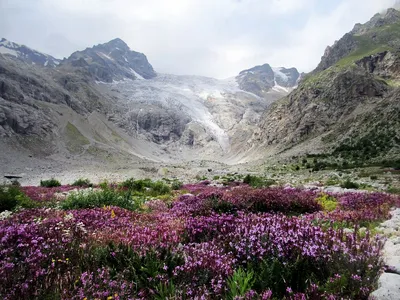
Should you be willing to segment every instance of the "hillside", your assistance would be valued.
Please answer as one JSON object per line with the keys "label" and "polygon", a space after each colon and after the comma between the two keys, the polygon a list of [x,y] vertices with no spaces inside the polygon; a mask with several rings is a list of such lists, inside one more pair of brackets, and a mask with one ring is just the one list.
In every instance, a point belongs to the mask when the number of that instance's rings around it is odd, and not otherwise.
{"label": "hillside", "polygon": [[400,29],[400,12],[390,8],[386,13],[376,15],[364,25],[357,24],[354,29],[326,50],[318,67],[301,81],[298,88],[286,97],[278,101],[265,112],[259,129],[253,136],[254,141],[262,143],[261,151],[268,154],[286,151],[289,155],[322,154],[329,154],[351,163],[360,164],[367,162],[398,158],[400,151],[400,88]]}

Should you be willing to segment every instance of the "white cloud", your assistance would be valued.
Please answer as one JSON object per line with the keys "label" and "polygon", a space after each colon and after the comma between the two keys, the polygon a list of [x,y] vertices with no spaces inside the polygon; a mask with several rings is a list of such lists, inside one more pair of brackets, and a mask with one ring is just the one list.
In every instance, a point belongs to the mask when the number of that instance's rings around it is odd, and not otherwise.
{"label": "white cloud", "polygon": [[73,52],[118,37],[126,41],[131,48],[145,53],[157,71],[181,74],[195,74],[219,77],[227,77],[258,64],[269,63],[275,66],[295,66],[304,71],[308,71],[316,67],[325,48],[351,29],[356,22],[365,22],[377,12],[391,5],[394,0],[148,0],[144,1],[140,0],[23,0],[1,1],[2,7],[0,11],[0,35],[59,57],[67,56]]}

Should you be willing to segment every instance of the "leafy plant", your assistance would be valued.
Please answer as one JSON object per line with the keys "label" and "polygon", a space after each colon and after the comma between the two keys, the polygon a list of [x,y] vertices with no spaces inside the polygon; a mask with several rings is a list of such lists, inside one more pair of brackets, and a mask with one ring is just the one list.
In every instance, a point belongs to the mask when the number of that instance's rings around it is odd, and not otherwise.
{"label": "leafy plant", "polygon": [[251,186],[256,188],[267,187],[272,186],[270,185],[276,184],[276,181],[272,179],[268,179],[263,177],[255,176],[248,174],[244,177],[243,182],[244,183],[248,184]]}
{"label": "leafy plant", "polygon": [[338,204],[337,199],[334,197],[330,195],[322,192],[318,198],[316,198],[317,202],[321,205],[324,211],[333,211],[337,208]]}
{"label": "leafy plant", "polygon": [[116,206],[130,210],[136,210],[140,208],[141,203],[136,202],[132,200],[130,192],[120,192],[110,189],[95,191],[80,191],[70,194],[65,201],[64,200],[61,204],[62,209],[76,209],[91,208],[107,206]]}
{"label": "leafy plant", "polygon": [[32,208],[36,206],[36,203],[29,198],[22,192],[18,186],[10,185],[2,185],[4,186],[0,186],[0,212],[4,211],[6,210],[11,211],[17,208],[17,207],[28,208]]}
{"label": "leafy plant", "polygon": [[72,183],[72,186],[78,186],[82,187],[84,186],[88,187],[92,187],[93,185],[88,178],[80,178],[78,179]]}
{"label": "leafy plant", "polygon": [[358,184],[354,182],[350,181],[350,179],[347,179],[347,180],[343,182],[340,186],[343,188],[350,189],[358,189],[360,187],[359,184]]}
{"label": "leafy plant", "polygon": [[57,187],[61,186],[60,180],[59,182],[57,179],[52,178],[48,180],[41,180],[40,182],[40,186],[45,187]]}
{"label": "leafy plant", "polygon": [[246,271],[241,268],[240,268],[236,270],[235,270],[231,277],[228,278],[227,283],[227,287],[228,291],[227,296],[228,299],[238,299],[235,297],[241,297],[245,296],[248,291],[251,290],[252,286],[254,282],[254,272],[251,270]]}
{"label": "leafy plant", "polygon": [[[130,178],[121,183],[119,186],[128,190],[136,194],[141,194],[155,197],[161,195],[169,194],[171,191],[171,187],[167,184],[162,181],[155,181],[155,182],[150,179],[141,179],[137,180]],[[181,183],[175,181],[174,188],[180,187]]]}

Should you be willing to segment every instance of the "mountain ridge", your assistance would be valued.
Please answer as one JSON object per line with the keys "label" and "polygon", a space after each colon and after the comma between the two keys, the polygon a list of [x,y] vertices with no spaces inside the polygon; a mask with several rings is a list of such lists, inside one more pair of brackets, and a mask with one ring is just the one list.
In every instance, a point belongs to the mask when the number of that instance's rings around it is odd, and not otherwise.
{"label": "mountain ridge", "polygon": [[50,55],[46,54],[30,48],[24,45],[18,44],[10,41],[4,38],[0,39],[0,54],[13,56],[19,59],[28,63],[35,64],[45,67],[55,67],[60,64],[60,60],[55,58]]}
{"label": "mountain ridge", "polygon": [[[55,157],[62,162],[67,157],[100,161],[107,157],[114,160],[141,160],[161,161],[203,159],[223,160],[234,162],[242,158],[242,147],[255,128],[263,111],[272,103],[288,93],[287,88],[271,89],[260,96],[248,91],[242,90],[235,79],[221,80],[199,76],[181,76],[156,73],[144,54],[130,50],[126,43],[117,38],[106,43],[75,52],[54,68],[42,68],[10,55],[0,55],[0,134],[17,148],[22,147],[42,157]],[[276,73],[292,69],[276,68]],[[37,151],[43,141],[48,145]]]}
{"label": "mountain ridge", "polygon": [[393,117],[400,114],[399,93],[399,61],[400,31],[395,30],[400,24],[400,12],[390,8],[386,13],[376,15],[364,25],[358,25],[326,51],[316,69],[304,77],[296,90],[273,104],[264,114],[258,131],[253,135],[253,139],[262,144],[257,149],[271,150],[271,154],[289,152],[304,155],[308,153],[326,153],[343,160],[347,159],[356,164],[371,161],[381,160],[388,156],[395,157],[399,154],[399,141],[394,138],[400,131],[399,118]]}

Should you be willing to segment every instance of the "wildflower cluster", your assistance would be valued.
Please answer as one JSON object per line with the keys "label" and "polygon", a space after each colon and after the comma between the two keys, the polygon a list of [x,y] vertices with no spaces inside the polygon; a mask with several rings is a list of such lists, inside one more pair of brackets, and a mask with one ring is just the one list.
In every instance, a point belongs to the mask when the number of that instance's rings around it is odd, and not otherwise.
{"label": "wildflower cluster", "polygon": [[[21,210],[6,214],[0,221],[0,298],[5,299],[186,299],[268,299],[277,298],[298,299],[342,298],[367,299],[383,266],[381,255],[383,240],[367,231],[362,233],[358,230],[360,223],[388,218],[389,207],[399,204],[399,198],[377,193],[367,194],[353,193],[341,195],[329,195],[329,201],[336,205],[326,205],[326,199],[321,202],[321,195],[308,191],[289,188],[269,188],[255,189],[243,184],[220,187],[211,186],[206,182],[182,187],[193,194],[184,194],[167,203],[160,198],[143,201],[145,209],[127,208],[105,205],[101,207],[75,209],[39,208]],[[47,188],[48,193],[32,187],[23,187],[23,191],[35,201],[46,203],[53,191]],[[123,187],[127,193],[142,182],[128,181]],[[353,228],[352,234],[334,224],[344,222]],[[121,187],[108,187],[106,191],[119,197]],[[69,200],[61,200],[61,206]]]}

